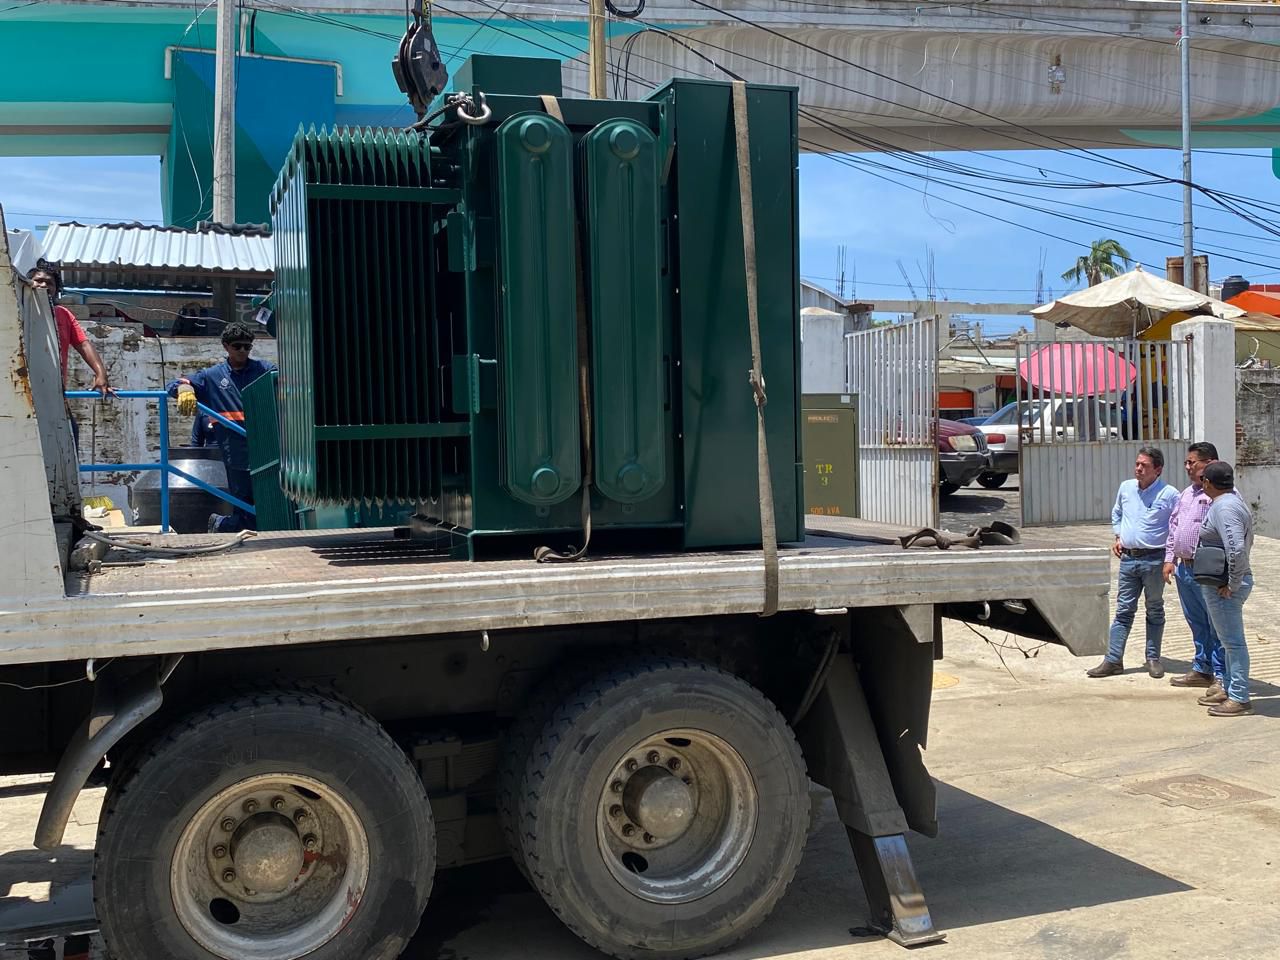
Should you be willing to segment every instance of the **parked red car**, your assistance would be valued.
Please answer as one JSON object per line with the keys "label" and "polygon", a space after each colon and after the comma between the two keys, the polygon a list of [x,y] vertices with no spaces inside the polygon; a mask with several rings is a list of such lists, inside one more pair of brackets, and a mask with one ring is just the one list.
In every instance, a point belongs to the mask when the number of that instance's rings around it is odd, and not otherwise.
{"label": "parked red car", "polygon": [[937,423],[937,440],[939,467],[939,491],[941,496],[949,496],[976,478],[992,469],[987,442],[983,432],[973,425],[940,418]]}

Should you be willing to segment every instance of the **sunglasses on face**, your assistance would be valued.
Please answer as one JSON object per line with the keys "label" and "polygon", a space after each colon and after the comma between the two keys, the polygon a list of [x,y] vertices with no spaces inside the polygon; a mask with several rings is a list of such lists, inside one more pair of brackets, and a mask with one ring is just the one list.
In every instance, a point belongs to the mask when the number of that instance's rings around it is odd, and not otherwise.
{"label": "sunglasses on face", "polygon": [[245,351],[251,350],[253,346],[253,342],[235,342],[227,344],[230,349]]}

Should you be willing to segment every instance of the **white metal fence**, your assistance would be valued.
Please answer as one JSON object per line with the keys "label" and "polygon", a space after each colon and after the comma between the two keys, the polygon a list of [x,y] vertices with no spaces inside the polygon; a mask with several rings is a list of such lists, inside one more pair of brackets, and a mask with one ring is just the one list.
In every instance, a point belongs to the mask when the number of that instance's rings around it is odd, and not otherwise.
{"label": "white metal fence", "polygon": [[1175,483],[1182,479],[1175,466],[1188,443],[1195,439],[1192,411],[1192,372],[1188,343],[1176,341],[1100,340],[1080,342],[1026,341],[1018,345],[1018,427],[1019,465],[1023,525],[1038,525],[1108,520],[1119,483],[1132,476],[1133,461],[1142,446],[1160,447],[1166,458],[1166,478]]}
{"label": "white metal fence", "polygon": [[937,321],[929,319],[850,334],[846,339],[847,381],[849,392],[858,396],[860,512],[864,519],[913,527],[937,526],[938,494],[936,427],[938,414],[937,355]]}

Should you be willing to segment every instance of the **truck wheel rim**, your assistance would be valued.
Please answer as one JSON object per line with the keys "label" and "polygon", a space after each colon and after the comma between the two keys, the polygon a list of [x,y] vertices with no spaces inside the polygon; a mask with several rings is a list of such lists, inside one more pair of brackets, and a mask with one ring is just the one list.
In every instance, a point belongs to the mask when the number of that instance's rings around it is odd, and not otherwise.
{"label": "truck wheel rim", "polygon": [[753,843],[758,815],[758,796],[753,776],[739,753],[724,740],[704,730],[668,729],[636,743],[619,758],[605,780],[598,805],[597,836],[600,854],[614,879],[635,896],[652,903],[683,903],[703,898],[723,886],[744,862]]}
{"label": "truck wheel rim", "polygon": [[175,848],[170,871],[171,896],[178,918],[189,935],[207,951],[226,960],[294,960],[312,953],[339,933],[359,908],[368,882],[370,857],[367,833],[351,805],[327,785],[305,776],[277,772],[241,781],[206,801],[186,825]]}

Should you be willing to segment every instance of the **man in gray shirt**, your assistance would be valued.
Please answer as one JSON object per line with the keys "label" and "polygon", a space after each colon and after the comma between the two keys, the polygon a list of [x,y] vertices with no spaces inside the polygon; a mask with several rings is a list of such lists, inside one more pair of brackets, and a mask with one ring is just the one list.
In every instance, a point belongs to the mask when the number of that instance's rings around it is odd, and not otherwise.
{"label": "man in gray shirt", "polygon": [[1249,560],[1254,537],[1252,515],[1248,506],[1234,490],[1234,472],[1231,464],[1216,460],[1204,468],[1201,481],[1204,491],[1212,500],[1202,526],[1199,545],[1221,547],[1226,555],[1226,583],[1221,585],[1202,584],[1201,588],[1212,624],[1220,639],[1225,653],[1225,689],[1211,687],[1198,702],[1208,707],[1209,716],[1226,717],[1246,715],[1252,713],[1248,687],[1249,659],[1243,624],[1243,606],[1254,584]]}

